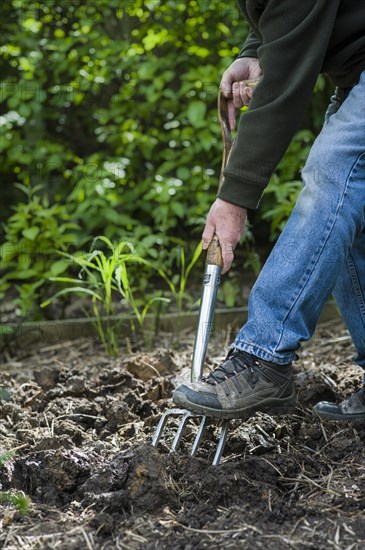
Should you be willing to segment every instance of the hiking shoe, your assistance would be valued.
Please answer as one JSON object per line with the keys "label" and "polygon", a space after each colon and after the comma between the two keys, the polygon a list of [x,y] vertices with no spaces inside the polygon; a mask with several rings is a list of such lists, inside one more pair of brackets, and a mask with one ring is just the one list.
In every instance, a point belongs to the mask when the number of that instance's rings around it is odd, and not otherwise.
{"label": "hiking shoe", "polygon": [[327,419],[346,421],[361,419],[365,420],[365,384],[361,389],[337,405],[336,403],[324,401],[317,403],[314,407],[314,411],[320,418]]}
{"label": "hiking shoe", "polygon": [[225,361],[206,377],[196,383],[183,384],[176,389],[173,395],[173,402],[179,406],[200,414],[224,419],[247,418],[259,411],[271,414],[283,414],[291,411],[295,405],[295,393],[292,376],[291,364],[282,366],[267,362],[241,350],[234,349],[229,352]]}

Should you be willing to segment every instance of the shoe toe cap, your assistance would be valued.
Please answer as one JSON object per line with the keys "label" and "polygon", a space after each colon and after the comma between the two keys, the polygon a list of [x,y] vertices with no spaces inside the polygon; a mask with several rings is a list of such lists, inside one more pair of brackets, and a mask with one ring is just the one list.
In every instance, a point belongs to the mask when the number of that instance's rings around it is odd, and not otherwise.
{"label": "shoe toe cap", "polygon": [[201,391],[196,391],[194,387],[190,387],[186,385],[181,385],[174,391],[173,398],[174,403],[180,406],[186,407],[190,404],[194,404],[199,406],[206,407],[214,409],[221,409],[221,405],[216,395],[213,393]]}

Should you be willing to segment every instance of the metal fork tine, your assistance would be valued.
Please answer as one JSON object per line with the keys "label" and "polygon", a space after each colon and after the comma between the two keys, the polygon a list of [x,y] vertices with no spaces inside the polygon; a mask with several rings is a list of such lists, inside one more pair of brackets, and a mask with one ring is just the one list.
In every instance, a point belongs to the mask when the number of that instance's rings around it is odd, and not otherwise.
{"label": "metal fork tine", "polygon": [[[182,416],[181,420],[176,433],[172,444],[171,451],[176,451],[180,443],[184,429],[189,419],[198,415],[184,409],[179,409],[177,408],[166,411],[161,417],[151,442],[152,446],[157,447],[160,439],[169,417],[172,416]],[[224,450],[229,428],[230,420],[225,420],[223,422],[217,448],[212,464],[214,466],[219,464]],[[200,423],[197,433],[195,437],[191,452],[191,456],[195,456],[201,443],[204,433],[208,423],[208,417],[203,416]]]}
{"label": "metal fork tine", "polygon": [[197,433],[195,438],[194,441],[191,452],[191,456],[195,456],[197,451],[199,447],[206,428],[208,422],[208,418],[205,416],[203,416]]}
{"label": "metal fork tine", "polygon": [[229,427],[230,421],[231,420],[225,420],[223,422],[220,436],[217,448],[212,464],[214,466],[218,465],[220,462],[221,457],[224,450],[225,445]]}
{"label": "metal fork tine", "polygon": [[184,428],[187,422],[191,417],[192,415],[189,411],[185,411],[185,414],[184,414],[180,423],[174,439],[171,448],[172,451],[176,451],[180,443],[182,436]]}
{"label": "metal fork tine", "polygon": [[158,444],[164,428],[167,422],[169,414],[168,413],[164,413],[161,417],[157,427],[153,436],[152,443],[151,441],[152,446],[156,447]]}
{"label": "metal fork tine", "polygon": [[164,413],[162,415],[155,431],[151,444],[152,446],[157,447],[158,444],[165,426],[170,416],[177,416],[183,414],[183,415],[187,414],[185,409],[181,409],[175,408],[176,409],[172,409],[168,410]]}

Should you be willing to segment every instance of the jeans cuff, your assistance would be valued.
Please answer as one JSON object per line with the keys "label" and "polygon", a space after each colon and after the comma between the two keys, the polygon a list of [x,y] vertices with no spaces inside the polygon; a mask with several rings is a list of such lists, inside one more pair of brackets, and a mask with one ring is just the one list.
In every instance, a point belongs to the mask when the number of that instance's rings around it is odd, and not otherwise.
{"label": "jeans cuff", "polygon": [[298,357],[296,353],[294,352],[283,353],[279,355],[276,354],[249,342],[242,340],[237,338],[232,345],[233,348],[236,348],[251,354],[259,358],[260,359],[280,365],[286,365],[295,361]]}

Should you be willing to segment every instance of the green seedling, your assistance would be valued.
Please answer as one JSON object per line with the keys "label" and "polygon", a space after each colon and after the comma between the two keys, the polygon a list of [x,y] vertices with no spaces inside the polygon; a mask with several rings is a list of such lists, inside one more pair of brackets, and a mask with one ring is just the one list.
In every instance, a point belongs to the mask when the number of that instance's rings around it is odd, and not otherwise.
{"label": "green seedling", "polygon": [[14,492],[0,492],[0,504],[11,505],[15,507],[20,513],[25,514],[29,511],[29,508],[31,501],[24,493],[18,492],[12,493]]}
{"label": "green seedling", "polygon": [[[15,507],[20,513],[24,514],[28,512],[31,501],[23,492],[0,491],[0,504],[10,505]],[[7,451],[0,454],[0,468],[4,467],[7,462],[15,456],[15,451]]]}
{"label": "green seedling", "polygon": [[184,300],[190,297],[186,290],[187,281],[192,269],[200,258],[202,251],[202,242],[200,242],[195,249],[191,260],[186,266],[186,261],[184,248],[180,246],[179,262],[180,272],[176,278],[169,277],[166,272],[161,269],[158,269],[158,273],[167,284],[174,298],[178,312],[182,314],[184,305]]}
{"label": "green seedling", "polygon": [[[155,296],[145,301],[142,307],[135,296],[135,292],[131,284],[127,267],[132,263],[137,263],[152,271],[156,269],[151,263],[140,256],[131,242],[123,241],[115,245],[107,238],[103,236],[99,236],[94,239],[91,252],[86,254],[82,253],[73,256],[61,251],[57,252],[70,260],[71,264],[76,264],[81,268],[78,278],[58,277],[51,278],[52,281],[67,283],[71,285],[63,289],[41,304],[41,307],[45,307],[58,297],[70,293],[81,293],[90,297],[92,305],[92,310],[96,320],[96,329],[106,351],[112,355],[116,355],[118,350],[118,323],[113,322],[110,318],[114,314],[113,303],[114,294],[117,293],[129,310],[133,314],[143,335],[146,316],[153,303],[157,301],[170,301],[160,296]],[[98,242],[107,247],[107,253],[94,247]],[[132,333],[136,332],[135,322],[131,321]],[[102,316],[106,316],[106,324],[102,322]]]}

